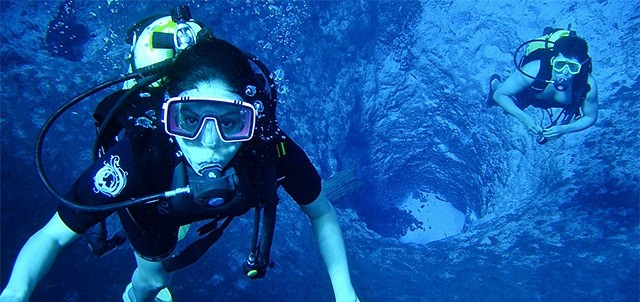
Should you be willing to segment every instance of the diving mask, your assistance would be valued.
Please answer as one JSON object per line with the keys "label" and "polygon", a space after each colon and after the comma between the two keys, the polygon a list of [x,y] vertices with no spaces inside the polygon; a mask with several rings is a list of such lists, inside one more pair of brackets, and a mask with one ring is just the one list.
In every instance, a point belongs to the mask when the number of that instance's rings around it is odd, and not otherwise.
{"label": "diving mask", "polygon": [[[220,138],[223,142],[238,142],[250,140],[253,136],[257,110],[249,103],[238,100],[207,98],[174,97],[166,101],[163,105],[163,121],[165,125],[165,131],[169,134],[189,140],[193,140],[197,138],[202,131],[211,131],[215,128]],[[208,121],[214,121],[216,127],[205,127]]]}
{"label": "diving mask", "polygon": [[561,73],[566,69],[567,69],[569,74],[574,75],[578,74],[580,71],[583,63],[577,62],[569,59],[563,58],[554,57],[551,61],[551,63],[553,70],[559,73]]}

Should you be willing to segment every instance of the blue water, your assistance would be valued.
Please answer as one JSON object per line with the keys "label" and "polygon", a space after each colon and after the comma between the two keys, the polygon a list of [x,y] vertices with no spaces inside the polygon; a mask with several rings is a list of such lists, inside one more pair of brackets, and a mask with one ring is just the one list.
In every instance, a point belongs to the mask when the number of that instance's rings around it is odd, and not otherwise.
{"label": "blue water", "polygon": [[[34,156],[36,138],[45,119],[67,100],[96,84],[119,75],[126,70],[125,32],[132,24],[150,15],[167,14],[175,5],[188,4],[194,17],[208,25],[216,35],[259,57],[279,74],[279,124],[305,149],[325,180],[354,166],[360,187],[333,202],[342,221],[354,285],[361,301],[638,301],[640,296],[640,127],[637,120],[640,115],[640,3],[636,1],[432,1],[149,1],[0,1],[0,34],[1,162],[0,271],[3,288],[21,245],[53,215],[57,204],[37,177]],[[521,42],[539,36],[545,26],[564,27],[569,25],[589,42],[599,93],[599,119],[595,127],[540,146],[515,119],[494,108],[483,107],[491,73],[506,75],[513,71],[512,53]],[[249,252],[251,216],[235,221],[216,245],[198,263],[177,273],[171,288],[176,301],[330,301],[333,297],[329,279],[316,247],[308,222],[283,192],[272,258],[277,263],[264,280],[252,281],[244,277],[239,266]],[[100,258],[91,257],[84,238],[65,249],[33,294],[32,301],[117,301],[136,266],[128,244]],[[60,190],[67,188],[90,161],[94,129],[89,115],[103,94],[77,105],[59,120],[46,141],[44,156],[48,175]],[[528,113],[542,119],[542,113],[532,109]],[[118,222],[109,221],[114,231]]]}

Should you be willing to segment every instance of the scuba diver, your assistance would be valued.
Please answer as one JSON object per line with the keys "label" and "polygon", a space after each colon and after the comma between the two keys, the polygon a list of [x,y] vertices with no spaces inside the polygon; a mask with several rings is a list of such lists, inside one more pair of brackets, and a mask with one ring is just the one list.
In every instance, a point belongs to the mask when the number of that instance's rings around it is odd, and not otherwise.
{"label": "scuba diver", "polygon": [[[40,157],[43,137],[55,118],[50,119],[43,128],[36,153],[39,170],[46,186],[60,201],[57,211],[48,223],[28,240],[19,253],[7,285],[0,295],[0,301],[28,301],[34,289],[62,249],[113,213],[117,213],[126,237],[134,250],[137,266],[122,296],[123,301],[173,301],[167,288],[174,272],[197,261],[222,234],[233,218],[254,210],[254,227],[250,254],[242,266],[247,278],[262,278],[273,264],[269,258],[275,223],[276,208],[279,201],[277,190],[281,185],[309,218],[318,247],[328,271],[336,301],[359,301],[351,282],[342,233],[336,213],[323,192],[320,176],[305,153],[278,125],[276,117],[276,86],[265,65],[255,57],[216,37],[200,23],[191,19],[187,7],[178,7],[170,17],[152,18],[132,32],[131,76],[123,76],[116,81],[124,84],[124,89],[113,93],[100,103],[95,114],[99,127],[96,145],[97,160],[79,176],[67,194],[59,194],[52,188],[42,169]],[[198,229],[199,238],[180,251],[175,251],[181,230],[185,225],[211,219]],[[66,108],[102,88],[93,89],[69,102]],[[172,46],[163,49],[162,42]]]}
{"label": "scuba diver", "polygon": [[[499,75],[495,74],[491,76],[489,93],[487,101],[488,106],[498,105],[503,108],[505,112],[515,117],[531,132],[537,135],[536,141],[541,144],[560,137],[565,134],[584,130],[594,125],[598,116],[598,95],[596,82],[592,75],[592,61],[588,54],[588,46],[585,40],[577,36],[575,31],[570,31],[570,25],[568,30],[549,28],[545,28],[543,37],[525,42],[519,46],[514,55],[514,60],[517,70],[503,82]],[[523,110],[531,105],[546,111],[549,116],[550,124],[544,128]],[[516,59],[519,49],[526,46],[528,47],[519,65]],[[554,118],[552,108],[562,108],[561,112]]]}

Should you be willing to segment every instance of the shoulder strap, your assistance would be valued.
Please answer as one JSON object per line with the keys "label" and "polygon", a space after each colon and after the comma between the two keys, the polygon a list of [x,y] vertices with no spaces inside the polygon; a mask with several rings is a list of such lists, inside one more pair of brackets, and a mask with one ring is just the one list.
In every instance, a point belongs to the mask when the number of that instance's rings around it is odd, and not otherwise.
{"label": "shoulder strap", "polygon": [[[117,137],[122,131],[143,121],[129,121],[130,117],[141,117],[146,115],[149,110],[155,111],[155,116],[149,117],[147,122],[149,127],[154,128],[162,128],[160,124],[161,105],[164,98],[163,90],[154,89],[134,94],[129,97],[130,100],[127,105],[120,108],[114,108],[117,104],[128,91],[126,90],[119,90],[109,95],[98,104],[93,114],[95,125],[99,135],[96,139],[94,146],[94,158],[98,158],[103,154],[117,142]],[[105,119],[111,114],[114,116],[105,124]],[[103,128],[102,132],[98,131]]]}
{"label": "shoulder strap", "polygon": [[[116,138],[117,136],[123,128],[123,124],[119,118],[112,120],[109,126],[105,130],[101,136],[97,137],[94,146],[96,146],[96,150],[94,150],[94,159],[96,159],[106,152],[111,147],[116,143]],[[93,114],[94,122],[97,131],[102,125],[106,117],[113,108],[115,104],[124,94],[126,90],[119,90],[109,95],[98,104]]]}
{"label": "shoulder strap", "polygon": [[[263,207],[265,208],[256,207],[255,211],[253,231],[251,251],[246,261],[242,264],[242,268],[245,275],[251,279],[259,279],[264,277],[268,268],[274,267],[274,263],[270,259],[270,254],[275,227],[277,204],[273,204]],[[262,231],[260,233],[260,212],[263,212]]]}
{"label": "shoulder strap", "polygon": [[[228,217],[219,217],[214,219],[210,222],[201,227],[197,232],[201,235],[207,234],[206,236],[195,241],[178,254],[166,259],[161,262],[164,269],[168,272],[173,272],[192,264],[202,257],[214,243],[218,241],[223,234],[224,230],[229,226],[234,217],[232,215]],[[218,224],[223,218],[224,220],[219,226]]]}
{"label": "shoulder strap", "polygon": [[549,84],[548,80],[551,80],[552,72],[550,62],[550,57],[541,59],[540,69],[534,81],[531,86],[530,86],[532,90],[539,92],[537,93],[544,91]]}
{"label": "shoulder strap", "polygon": [[528,55],[522,58],[520,65],[522,67],[527,64],[533,61],[540,60],[540,68],[533,83],[529,86],[534,92],[539,93],[543,91],[547,87],[549,83],[547,81],[551,79],[551,75],[552,73],[550,61],[552,56],[552,52],[546,49],[539,49],[532,52]]}

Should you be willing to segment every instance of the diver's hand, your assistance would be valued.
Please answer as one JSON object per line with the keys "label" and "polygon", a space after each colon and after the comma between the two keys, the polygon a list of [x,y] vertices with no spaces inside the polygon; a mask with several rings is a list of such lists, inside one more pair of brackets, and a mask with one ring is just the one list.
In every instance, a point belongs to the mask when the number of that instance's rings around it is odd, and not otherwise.
{"label": "diver's hand", "polygon": [[336,302],[342,302],[340,301],[349,302],[361,302],[361,301],[356,295],[355,297],[343,298],[336,298]]}
{"label": "diver's hand", "polygon": [[542,135],[546,138],[551,140],[552,139],[556,139],[567,133],[566,128],[564,125],[559,125],[555,126],[552,126],[547,128],[543,130]]}
{"label": "diver's hand", "polygon": [[528,130],[534,134],[538,135],[544,132],[541,126],[537,124],[533,118],[527,115],[522,120],[522,122],[527,129]]}
{"label": "diver's hand", "polygon": [[17,293],[9,289],[4,289],[0,294],[0,302],[19,302],[28,301],[28,299]]}

